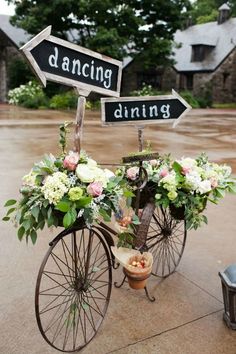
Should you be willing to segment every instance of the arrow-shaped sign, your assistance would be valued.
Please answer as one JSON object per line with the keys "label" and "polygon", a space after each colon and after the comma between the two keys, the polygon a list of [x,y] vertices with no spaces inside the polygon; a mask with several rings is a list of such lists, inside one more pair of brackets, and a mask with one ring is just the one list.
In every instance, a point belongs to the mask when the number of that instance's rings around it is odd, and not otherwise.
{"label": "arrow-shaped sign", "polygon": [[120,125],[118,124],[137,125],[150,124],[172,120],[174,120],[173,128],[177,125],[182,117],[191,109],[191,106],[179,95],[173,90],[171,95],[129,97],[123,97],[118,99],[114,98],[101,98],[102,120],[103,125]]}
{"label": "arrow-shaped sign", "polygon": [[119,97],[121,81],[122,63],[116,60],[97,53],[51,35],[51,25],[29,41],[21,48],[43,85],[46,86],[47,80],[75,87],[79,90],[90,92],[92,91],[111,96]]}

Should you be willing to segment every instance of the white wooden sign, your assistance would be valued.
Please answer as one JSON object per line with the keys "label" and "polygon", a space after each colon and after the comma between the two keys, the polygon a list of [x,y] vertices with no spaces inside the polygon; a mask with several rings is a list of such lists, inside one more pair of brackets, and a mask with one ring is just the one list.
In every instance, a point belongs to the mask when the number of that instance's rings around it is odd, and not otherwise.
{"label": "white wooden sign", "polygon": [[179,95],[173,90],[171,95],[129,97],[113,98],[101,98],[102,120],[102,125],[118,125],[122,124],[131,125],[137,125],[154,124],[169,121],[174,121],[173,127],[177,125],[182,117],[191,109],[191,106]]}
{"label": "white wooden sign", "polygon": [[51,26],[49,26],[24,45],[21,49],[30,63],[36,74],[45,87],[47,80],[75,87],[80,91],[88,92],[93,91],[110,96],[119,97],[120,93],[122,66],[122,62],[108,57],[56,37],[51,36]]}

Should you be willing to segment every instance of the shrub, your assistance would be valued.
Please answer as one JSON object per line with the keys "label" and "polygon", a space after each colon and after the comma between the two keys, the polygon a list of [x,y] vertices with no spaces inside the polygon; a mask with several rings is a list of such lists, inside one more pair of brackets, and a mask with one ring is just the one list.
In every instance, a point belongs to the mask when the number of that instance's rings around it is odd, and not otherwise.
{"label": "shrub", "polygon": [[187,101],[188,104],[193,108],[199,108],[200,106],[197,98],[194,97],[191,92],[187,91],[182,91],[181,93],[180,91],[180,96]]}
{"label": "shrub", "polygon": [[133,91],[129,94],[132,96],[154,96],[158,94],[160,94],[160,92],[159,92],[152,87],[151,85],[146,85],[148,84],[143,83],[142,88],[138,90]]}
{"label": "shrub", "polygon": [[41,106],[47,106],[48,102],[46,97],[40,85],[39,86],[36,82],[30,81],[27,84],[23,85],[21,85],[18,87],[9,91],[8,94],[9,100],[9,104],[19,105],[28,108],[37,108]]}
{"label": "shrub", "polygon": [[77,107],[77,103],[78,97],[73,91],[67,91],[67,92],[55,95],[51,98],[50,103],[50,108],[55,109],[74,109]]}

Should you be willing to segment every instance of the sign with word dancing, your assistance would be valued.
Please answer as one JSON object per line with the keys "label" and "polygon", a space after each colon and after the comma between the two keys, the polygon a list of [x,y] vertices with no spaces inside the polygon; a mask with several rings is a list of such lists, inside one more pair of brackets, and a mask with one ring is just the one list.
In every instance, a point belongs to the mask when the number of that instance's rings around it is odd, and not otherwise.
{"label": "sign with word dancing", "polygon": [[118,99],[114,98],[101,98],[102,114],[102,121],[103,125],[125,124],[134,125],[138,125],[154,123],[165,121],[174,120],[174,126],[176,125],[185,113],[191,109],[187,102],[173,90],[171,95],[153,96],[124,97]]}
{"label": "sign with word dancing", "polygon": [[51,31],[51,25],[32,39],[21,48],[43,85],[46,86],[46,81],[48,80],[75,87],[89,92],[92,91],[111,96],[118,97],[120,90],[122,66],[121,62],[84,48],[69,42],[50,35]]}

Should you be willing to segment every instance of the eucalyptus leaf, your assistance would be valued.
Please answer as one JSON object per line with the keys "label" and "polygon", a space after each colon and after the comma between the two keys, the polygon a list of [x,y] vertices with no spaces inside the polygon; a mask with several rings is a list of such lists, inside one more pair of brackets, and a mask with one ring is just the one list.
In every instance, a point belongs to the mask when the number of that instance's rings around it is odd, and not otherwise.
{"label": "eucalyptus leaf", "polygon": [[11,199],[7,201],[4,206],[6,207],[11,206],[15,204],[16,204],[17,201],[13,199]]}
{"label": "eucalyptus leaf", "polygon": [[38,220],[39,212],[40,212],[40,208],[38,207],[34,207],[33,209],[32,207],[31,213],[34,217],[37,223]]}
{"label": "eucalyptus leaf", "polygon": [[18,239],[21,241],[24,235],[25,231],[24,227],[22,226],[18,229],[17,236],[18,234]]}
{"label": "eucalyptus leaf", "polygon": [[37,234],[35,230],[32,230],[30,234],[31,240],[33,244],[35,244],[37,239]]}
{"label": "eucalyptus leaf", "polygon": [[17,209],[15,208],[10,208],[7,213],[6,215],[8,216],[9,215]]}

